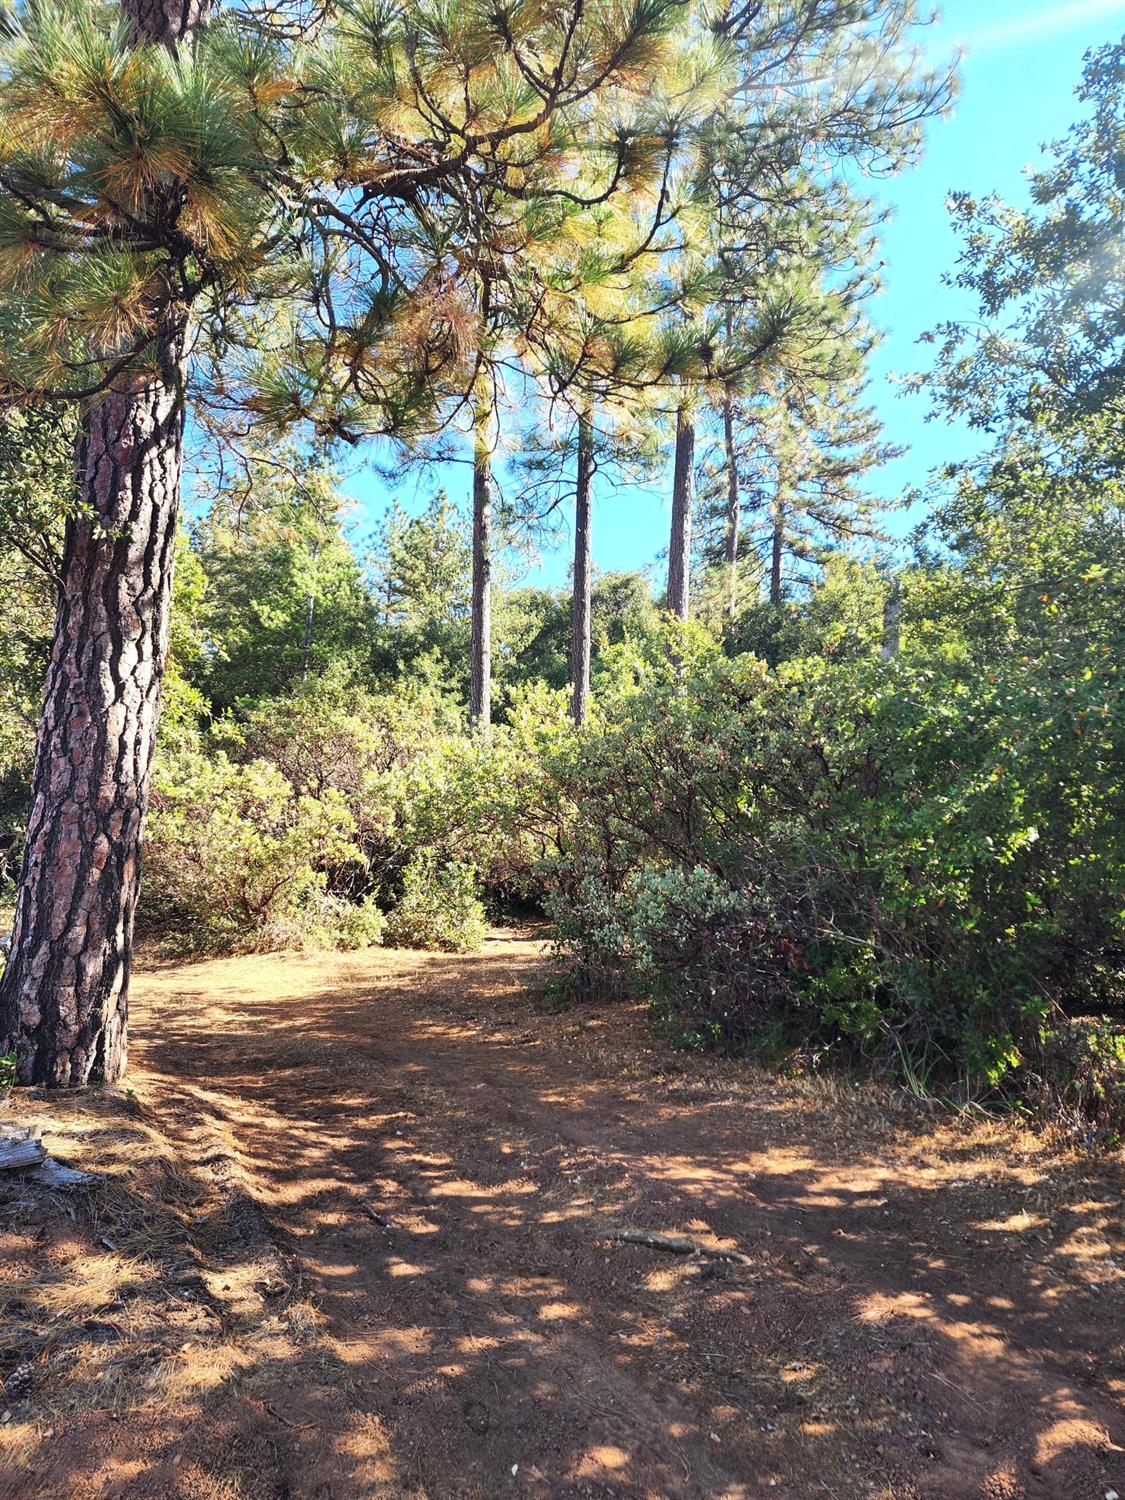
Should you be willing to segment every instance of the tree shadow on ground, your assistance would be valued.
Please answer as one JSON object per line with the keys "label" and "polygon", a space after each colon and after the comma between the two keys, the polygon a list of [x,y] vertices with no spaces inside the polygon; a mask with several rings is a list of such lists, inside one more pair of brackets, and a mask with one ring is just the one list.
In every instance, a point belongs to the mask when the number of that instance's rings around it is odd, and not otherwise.
{"label": "tree shadow on ground", "polygon": [[[204,1286],[247,1307],[218,1321],[185,1362],[215,1379],[123,1404],[124,1432],[96,1404],[31,1455],[44,1494],[230,1496],[580,1497],[916,1496],[942,1500],[1125,1493],[1118,1411],[1122,1391],[1119,1169],[1102,1159],[1060,1156],[1009,1126],[922,1114],[880,1090],[788,1083],[748,1067],[673,1056],[654,1046],[636,1012],[547,1014],[526,997],[539,960],[531,944],[502,943],[475,959],[419,954],[245,960],[158,971],[139,986],[137,1077],[145,1125],[171,1140],[202,1196],[189,1233]],[[746,1264],[607,1242],[604,1229],[623,1224],[690,1234],[707,1248],[738,1247]],[[240,1261],[239,1217],[267,1227],[276,1262],[262,1281],[261,1246]]]}

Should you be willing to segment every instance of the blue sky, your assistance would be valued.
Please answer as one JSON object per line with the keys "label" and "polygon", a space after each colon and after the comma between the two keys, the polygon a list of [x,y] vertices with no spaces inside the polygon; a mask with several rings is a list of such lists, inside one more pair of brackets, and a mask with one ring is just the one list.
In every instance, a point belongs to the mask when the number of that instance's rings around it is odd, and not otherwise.
{"label": "blue sky", "polygon": [[[917,344],[918,336],[939,321],[974,311],[957,292],[942,285],[942,276],[953,268],[959,249],[944,202],[949,191],[963,189],[978,195],[994,190],[1017,202],[1026,199],[1024,169],[1038,160],[1040,144],[1063,135],[1079,111],[1074,95],[1086,49],[1118,38],[1125,30],[1124,0],[949,0],[938,24],[919,34],[928,55],[939,61],[963,47],[960,94],[951,116],[930,125],[925,154],[919,167],[873,185],[875,196],[893,210],[882,234],[883,289],[870,311],[886,337],[873,358],[869,397],[883,418],[889,440],[910,446],[908,454],[886,467],[873,482],[880,492],[895,497],[911,484],[923,485],[932,466],[969,452],[972,437],[938,422],[926,423],[927,398],[900,393],[893,375],[927,366],[928,349]],[[607,492],[595,495],[594,555],[600,571],[652,567],[666,540],[667,502],[658,495]],[[435,479],[408,480],[392,490],[371,471],[360,471],[346,486],[359,504],[358,528],[368,531],[392,494],[411,510],[432,494]],[[562,585],[567,579],[569,536],[563,535],[558,547],[519,569],[528,582]],[[455,464],[440,476],[452,495],[469,486],[468,468]]]}

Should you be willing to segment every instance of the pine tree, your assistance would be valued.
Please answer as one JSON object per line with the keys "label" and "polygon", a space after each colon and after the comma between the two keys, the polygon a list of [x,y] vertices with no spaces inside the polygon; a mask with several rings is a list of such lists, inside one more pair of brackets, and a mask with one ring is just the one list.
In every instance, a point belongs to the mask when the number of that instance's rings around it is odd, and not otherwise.
{"label": "pine tree", "polygon": [[[881,441],[881,424],[871,410],[861,405],[858,377],[833,389],[790,388],[760,398],[739,412],[735,453],[742,506],[739,549],[748,558],[755,558],[769,604],[780,607],[790,586],[815,574],[835,551],[884,539],[879,517],[888,504],[863,486],[864,477],[903,451]],[[724,461],[712,487],[712,507],[722,520],[723,541],[710,543],[709,559],[717,562],[726,550],[727,503]]]}
{"label": "pine tree", "polygon": [[82,401],[77,508],[67,527],[56,641],[38,744],[32,811],[9,962],[0,987],[3,1045],[16,1051],[21,1081],[65,1085],[118,1077],[124,1066],[127,992],[145,810],[164,663],[187,401],[196,393],[237,425],[241,417],[280,429],[302,420],[344,441],[436,423],[472,380],[478,258],[486,245],[492,275],[532,299],[536,260],[524,251],[567,214],[641,185],[652,168],[648,77],[658,76],[683,8],[673,0],[571,0],[549,12],[456,6],[350,7],[340,22],[327,11],[313,41],[231,13],[208,24],[203,6],[124,0],[119,14],[67,0],[58,8],[32,7],[9,29],[0,63],[0,266],[8,289],[0,309],[0,380],[10,399]]}

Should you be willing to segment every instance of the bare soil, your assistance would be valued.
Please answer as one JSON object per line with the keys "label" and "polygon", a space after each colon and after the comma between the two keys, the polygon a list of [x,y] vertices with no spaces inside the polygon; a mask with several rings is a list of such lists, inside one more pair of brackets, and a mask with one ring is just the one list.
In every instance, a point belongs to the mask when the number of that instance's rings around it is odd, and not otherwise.
{"label": "bare soil", "polygon": [[[1084,1155],[1006,1122],[923,1109],[877,1086],[783,1079],[748,1065],[669,1052],[637,1008],[551,1009],[539,986],[543,963],[535,943],[499,933],[473,958],[393,952],[147,965],[135,981],[129,1090],[18,1098],[8,1113],[39,1128],[56,1157],[100,1172],[98,1187],[69,1197],[1,1184],[0,1492],[6,1500],[359,1500],[578,1500],[756,1500],[760,1497],[914,1500],[1098,1500],[1125,1491],[1125,1257],[1121,1159]],[[742,1258],[681,1254],[608,1236],[624,1228],[681,1236]]]}

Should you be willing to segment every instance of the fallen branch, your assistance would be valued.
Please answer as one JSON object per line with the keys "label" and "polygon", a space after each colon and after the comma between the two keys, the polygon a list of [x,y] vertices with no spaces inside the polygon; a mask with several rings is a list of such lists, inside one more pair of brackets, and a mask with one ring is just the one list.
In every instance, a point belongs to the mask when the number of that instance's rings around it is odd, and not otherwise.
{"label": "fallen branch", "polygon": [[622,1226],[607,1229],[600,1232],[598,1237],[609,1241],[639,1245],[671,1253],[707,1257],[749,1266],[753,1264],[752,1258],[739,1251],[715,1247],[689,1237],[642,1229]]}
{"label": "fallen branch", "polygon": [[24,1170],[36,1166],[45,1160],[46,1152],[39,1140],[31,1137],[21,1139],[9,1139],[0,1141],[0,1171],[11,1170]]}
{"label": "fallen branch", "polygon": [[75,1169],[48,1157],[29,1174],[32,1180],[52,1188],[67,1188],[83,1186],[93,1183],[96,1179],[94,1174]]}
{"label": "fallen branch", "polygon": [[29,1135],[0,1138],[0,1171],[25,1171],[31,1180],[52,1188],[68,1188],[86,1185],[96,1180],[93,1175],[64,1165],[49,1157],[39,1138]]}

